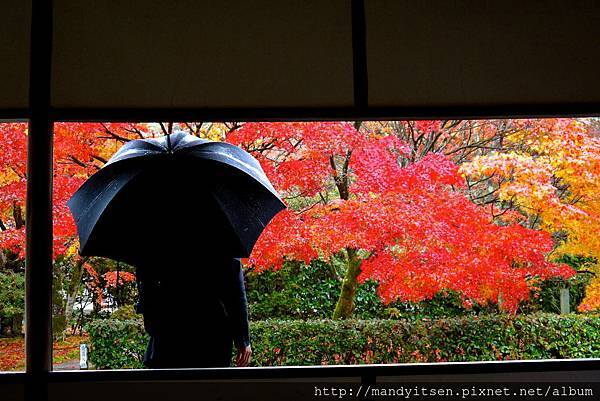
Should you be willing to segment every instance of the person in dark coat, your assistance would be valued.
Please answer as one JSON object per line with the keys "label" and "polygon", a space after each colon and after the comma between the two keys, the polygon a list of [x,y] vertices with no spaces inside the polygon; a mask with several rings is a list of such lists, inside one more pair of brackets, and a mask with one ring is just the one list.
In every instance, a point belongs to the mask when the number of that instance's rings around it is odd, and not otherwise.
{"label": "person in dark coat", "polygon": [[236,366],[247,366],[250,360],[251,348],[249,335],[247,302],[243,273],[239,259],[223,256],[207,256],[200,261],[196,261],[180,250],[186,248],[182,247],[167,258],[149,257],[137,266],[137,280],[139,292],[138,312],[143,314],[145,329],[150,337],[144,359],[145,366],[152,368],[176,368],[229,367],[231,364],[233,345],[237,348]]}

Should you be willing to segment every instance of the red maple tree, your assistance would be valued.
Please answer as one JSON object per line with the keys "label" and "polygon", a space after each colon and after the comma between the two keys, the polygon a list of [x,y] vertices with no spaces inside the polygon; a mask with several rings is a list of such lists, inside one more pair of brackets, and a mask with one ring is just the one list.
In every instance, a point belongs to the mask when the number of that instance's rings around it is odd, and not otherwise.
{"label": "red maple tree", "polygon": [[[514,224],[495,225],[488,211],[470,201],[465,192],[465,181],[454,162],[442,154],[426,152],[417,160],[413,149],[396,136],[381,132],[357,129],[358,124],[325,122],[321,123],[247,123],[226,138],[255,154],[276,187],[282,191],[290,204],[302,199],[304,203],[280,213],[267,228],[257,243],[249,262],[259,270],[280,268],[286,260],[328,259],[335,255],[345,257],[347,268],[333,318],[346,318],[352,315],[357,284],[367,279],[379,281],[378,293],[385,303],[393,300],[418,301],[429,299],[440,291],[453,290],[461,294],[465,304],[496,302],[505,310],[515,312],[520,301],[526,300],[537,280],[553,276],[569,277],[574,273],[568,266],[547,262],[546,255],[554,248],[550,234]],[[412,127],[424,135],[439,128],[439,122],[422,122]]]}
{"label": "red maple tree", "polygon": [[[53,203],[53,259],[63,262],[55,266],[55,271],[66,268],[68,272],[63,276],[71,278],[69,282],[63,284],[67,292],[64,304],[57,310],[62,310],[68,323],[72,313],[75,300],[80,290],[84,274],[89,274],[88,280],[95,280],[94,267],[84,258],[80,258],[77,253],[76,228],[66,202],[88,176],[97,171],[123,142],[139,136],[135,131],[138,125],[124,124],[73,123],[58,123],[54,128]],[[27,123],[6,123],[0,125],[0,143],[4,144],[0,157],[0,250],[8,252],[17,259],[23,259],[25,252],[25,200],[27,180],[26,168],[27,164]],[[132,275],[122,273],[119,282],[135,280]],[[105,283],[101,280],[96,280],[98,286]]]}

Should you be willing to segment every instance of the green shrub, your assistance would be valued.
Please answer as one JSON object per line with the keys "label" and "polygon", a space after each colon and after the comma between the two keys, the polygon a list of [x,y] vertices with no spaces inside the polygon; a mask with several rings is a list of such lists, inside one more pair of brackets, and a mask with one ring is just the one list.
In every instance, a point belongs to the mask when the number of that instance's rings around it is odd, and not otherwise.
{"label": "green shrub", "polygon": [[0,337],[6,334],[17,336],[22,334],[21,329],[25,306],[24,302],[25,294],[25,274],[22,272],[15,272],[8,269],[0,270]]}
{"label": "green shrub", "polygon": [[595,258],[572,255],[564,255],[556,262],[565,263],[574,269],[579,273],[568,279],[563,279],[559,277],[550,278],[540,283],[537,290],[532,292],[532,297],[527,301],[522,302],[519,309],[519,313],[534,313],[539,312],[560,313],[560,292],[562,288],[568,289],[570,297],[570,311],[575,312],[585,296],[585,290],[592,280],[594,267],[598,263]]}
{"label": "green shrub", "polygon": [[265,271],[259,274],[251,270],[247,275],[247,290],[250,316],[251,320],[278,319],[315,319],[331,317],[339,294],[341,282],[337,279],[334,272],[329,264],[316,259],[310,265],[304,265],[298,262],[287,262],[280,271]]}
{"label": "green shrub", "polygon": [[[444,319],[398,320],[271,320],[251,322],[251,338],[253,351],[252,366],[390,363],[453,361],[479,361],[519,359],[600,358],[600,315],[556,315],[544,314],[539,315],[486,315]],[[92,343],[91,360],[98,368],[140,367],[146,340],[142,324],[139,320],[117,322],[106,320],[94,322],[90,334]]]}
{"label": "green shrub", "polygon": [[123,320],[128,320],[143,319],[143,315],[137,313],[134,305],[125,305],[120,307],[110,315],[110,319]]}
{"label": "green shrub", "polygon": [[97,369],[143,368],[143,358],[148,340],[148,338],[144,330],[143,320],[139,319],[124,320],[112,319],[102,319],[93,321],[86,325],[86,329],[90,337],[90,350],[89,359],[92,365]]}
{"label": "green shrub", "polygon": [[[251,320],[285,319],[326,319],[332,316],[341,289],[341,278],[344,274],[345,264],[337,255],[328,262],[317,259],[306,265],[297,261],[287,261],[279,271],[268,270],[258,273],[252,269],[247,270],[247,288],[250,316]],[[376,292],[378,285],[375,281],[368,280],[357,288],[353,318],[366,319],[407,318],[411,319],[430,318],[442,318],[495,313],[499,312],[496,304],[476,305],[470,308],[465,307],[460,294],[450,291],[445,291],[436,295],[432,299],[417,303],[396,301],[386,305],[382,303]],[[581,273],[567,280],[552,278],[538,283],[529,300],[521,302],[519,313],[526,314],[547,312],[552,313],[560,313],[560,288],[570,288],[571,311],[575,311],[585,294],[585,288],[591,279],[591,274]],[[574,256],[563,256],[559,261],[567,264],[579,271],[590,270],[590,265],[596,263],[593,259]]]}
{"label": "green shrub", "polygon": [[[288,262],[278,271],[266,271],[258,273],[250,269],[247,275],[247,294],[249,306],[250,319],[257,321],[269,319],[293,320],[326,319],[331,317],[339,297],[344,266],[336,257],[332,257],[331,262],[316,260],[307,265],[297,262]],[[479,313],[488,309],[476,306],[467,310],[462,304],[461,297],[454,293],[439,294],[429,301],[418,303],[394,302],[388,305],[383,304],[376,292],[378,285],[374,280],[368,280],[357,288],[353,317],[357,319],[383,319],[391,317],[445,317]]]}

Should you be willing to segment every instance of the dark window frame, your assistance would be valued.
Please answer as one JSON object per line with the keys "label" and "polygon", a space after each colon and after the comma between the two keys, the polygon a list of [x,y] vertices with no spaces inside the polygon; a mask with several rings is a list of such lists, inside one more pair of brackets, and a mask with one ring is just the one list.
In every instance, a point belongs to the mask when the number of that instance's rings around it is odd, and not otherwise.
{"label": "dark window frame", "polygon": [[237,108],[89,108],[55,108],[51,107],[52,0],[32,1],[31,49],[30,58],[30,99],[28,109],[0,109],[0,120],[29,120],[27,205],[26,306],[26,373],[0,373],[0,383],[13,381],[18,378],[25,380],[28,399],[47,399],[47,385],[51,382],[78,381],[119,381],[221,379],[299,378],[318,377],[360,377],[363,383],[374,383],[376,376],[440,374],[456,373],[460,374],[538,372],[600,369],[600,359],[484,362],[381,365],[238,368],[217,368],[182,370],[159,370],[52,372],[51,296],[52,274],[52,182],[53,123],[60,121],[154,121],[163,120],[224,121],[359,120],[433,119],[446,118],[482,118],[578,116],[600,116],[600,103],[526,104],[459,107],[369,107],[368,100],[365,12],[364,0],[352,0],[352,35],[354,82],[354,105],[350,107],[296,108],[285,107]]}

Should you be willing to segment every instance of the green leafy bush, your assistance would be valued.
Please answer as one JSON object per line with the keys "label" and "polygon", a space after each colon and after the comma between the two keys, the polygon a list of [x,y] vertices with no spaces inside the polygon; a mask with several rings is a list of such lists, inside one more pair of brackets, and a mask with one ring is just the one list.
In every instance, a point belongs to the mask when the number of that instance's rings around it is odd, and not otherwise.
{"label": "green leafy bush", "polygon": [[86,327],[90,338],[90,347],[91,351],[89,357],[91,364],[97,369],[143,368],[143,358],[148,340],[148,338],[144,330],[143,320],[139,319],[124,320],[114,319],[102,319],[90,322]]}
{"label": "green leafy bush", "polygon": [[309,265],[304,265],[298,262],[287,262],[280,271],[266,271],[259,274],[251,270],[247,275],[247,288],[250,316],[251,320],[278,319],[314,319],[331,317],[336,303],[341,283],[331,265],[316,259]]}
{"label": "green leafy bush", "polygon": [[[444,319],[396,320],[271,320],[251,322],[251,338],[253,351],[252,366],[390,363],[453,361],[473,361],[572,358],[600,358],[600,315],[560,315],[542,314],[537,315],[486,315]],[[106,320],[94,322],[90,333],[92,343],[91,360],[98,368],[140,367],[146,340],[141,321],[133,320],[117,322]]]}
{"label": "green leafy bush", "polygon": [[132,320],[139,319],[139,320],[143,319],[143,315],[137,313],[134,305],[125,305],[120,307],[110,315],[110,319],[123,320]]}
{"label": "green leafy bush", "polygon": [[0,336],[7,334],[17,336],[21,334],[21,329],[25,306],[24,304],[25,292],[25,276],[23,272],[15,272],[7,269],[0,272]]}
{"label": "green leafy bush", "polygon": [[[247,288],[250,316],[250,320],[285,319],[326,319],[331,317],[338,299],[344,271],[343,263],[334,257],[330,262],[315,260],[308,265],[304,265],[298,262],[288,262],[278,271],[265,271],[259,274],[250,269],[247,276]],[[395,302],[388,305],[383,304],[377,294],[377,282],[370,280],[358,286],[355,301],[354,318],[359,319],[428,316],[432,317],[453,316],[478,313],[484,309],[476,306],[468,310],[463,306],[459,296],[453,293],[439,294],[429,301],[418,303]]]}

